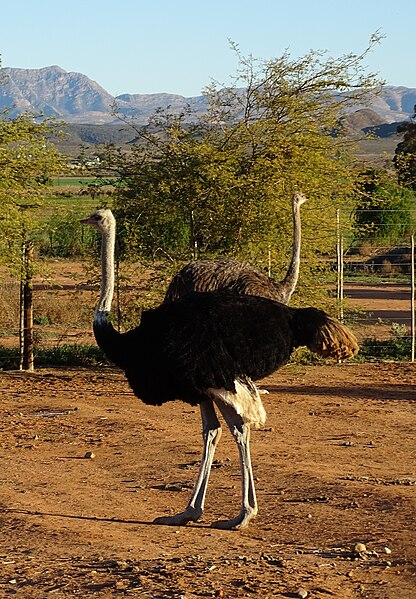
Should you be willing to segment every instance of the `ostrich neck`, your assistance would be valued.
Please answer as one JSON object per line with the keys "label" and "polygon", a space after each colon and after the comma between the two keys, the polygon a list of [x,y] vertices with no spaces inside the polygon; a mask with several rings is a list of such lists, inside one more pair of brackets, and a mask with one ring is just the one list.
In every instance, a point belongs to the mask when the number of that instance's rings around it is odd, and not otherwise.
{"label": "ostrich neck", "polygon": [[101,261],[102,272],[101,293],[94,315],[94,322],[97,324],[103,324],[107,322],[109,314],[110,313],[114,290],[114,261],[115,239],[115,227],[113,226],[108,230],[102,233]]}
{"label": "ostrich neck", "polygon": [[281,284],[284,285],[289,298],[293,292],[296,286],[299,274],[300,260],[301,232],[300,205],[293,203],[293,224],[294,228],[293,233],[293,241],[291,262],[290,262],[287,273]]}

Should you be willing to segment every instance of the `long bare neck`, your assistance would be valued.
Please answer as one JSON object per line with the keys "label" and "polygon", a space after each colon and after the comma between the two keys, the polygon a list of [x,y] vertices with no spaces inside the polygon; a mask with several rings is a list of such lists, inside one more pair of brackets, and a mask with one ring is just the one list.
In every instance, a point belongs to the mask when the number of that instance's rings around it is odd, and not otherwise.
{"label": "long bare neck", "polygon": [[292,203],[293,221],[293,236],[292,255],[288,270],[286,275],[279,285],[280,290],[283,286],[286,302],[287,303],[294,291],[299,277],[300,261],[301,239],[301,228],[300,207],[304,200],[298,202],[298,199],[294,198]]}
{"label": "long bare neck", "polygon": [[107,323],[109,314],[110,313],[114,290],[114,262],[115,240],[116,227],[115,222],[102,233],[101,260],[102,275],[101,288],[101,293],[94,315],[94,323],[99,324],[103,324]]}

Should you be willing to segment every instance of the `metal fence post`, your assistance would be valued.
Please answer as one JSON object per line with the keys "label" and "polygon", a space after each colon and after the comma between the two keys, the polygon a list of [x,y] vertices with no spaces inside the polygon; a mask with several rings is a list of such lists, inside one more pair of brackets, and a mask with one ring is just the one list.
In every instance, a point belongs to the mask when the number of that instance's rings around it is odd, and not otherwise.
{"label": "metal fence post", "polygon": [[414,234],[411,237],[411,362],[415,362],[415,249]]}
{"label": "metal fence post", "polygon": [[343,287],[343,239],[341,234],[340,223],[340,211],[338,208],[336,213],[337,233],[337,298],[339,309],[339,318],[342,323],[344,316],[343,309],[344,292]]}

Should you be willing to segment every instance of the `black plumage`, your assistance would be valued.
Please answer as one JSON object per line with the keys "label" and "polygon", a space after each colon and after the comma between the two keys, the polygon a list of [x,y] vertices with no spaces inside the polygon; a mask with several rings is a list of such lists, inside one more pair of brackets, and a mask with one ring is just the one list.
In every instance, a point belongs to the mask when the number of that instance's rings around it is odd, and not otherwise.
{"label": "black plumage", "polygon": [[354,335],[344,326],[320,310],[313,308],[295,309],[266,298],[239,294],[229,291],[207,292],[193,292],[179,299],[143,313],[139,326],[125,333],[117,333],[109,321],[114,282],[114,261],[115,220],[110,210],[101,210],[84,221],[97,227],[103,235],[102,257],[103,279],[101,294],[94,316],[94,332],[98,344],[112,361],[123,369],[134,393],[147,404],[158,405],[177,399],[200,406],[203,424],[204,452],[199,474],[191,499],[185,511],[180,514],[156,519],[156,523],[178,525],[197,520],[202,514],[209,473],[216,445],[220,437],[221,427],[215,412],[216,406],[225,419],[239,447],[243,487],[241,512],[237,517],[218,524],[225,528],[243,528],[257,512],[257,508],[249,449],[249,431],[251,425],[265,423],[265,413],[258,390],[253,382],[272,373],[288,361],[294,347],[305,345],[320,355],[344,359],[354,355],[358,349]]}
{"label": "black plumage", "polygon": [[[145,403],[158,405],[168,401],[178,399],[195,404],[207,399],[207,389],[220,387],[235,393],[235,379],[242,378],[259,379],[273,372],[289,360],[291,351],[296,345],[296,332],[293,325],[296,320],[294,311],[273,301],[253,296],[241,296],[232,292],[198,293],[194,292],[176,301],[145,312],[138,327],[121,335],[118,341],[119,349],[117,363],[124,369],[132,389]],[[100,345],[100,334],[96,338]]]}

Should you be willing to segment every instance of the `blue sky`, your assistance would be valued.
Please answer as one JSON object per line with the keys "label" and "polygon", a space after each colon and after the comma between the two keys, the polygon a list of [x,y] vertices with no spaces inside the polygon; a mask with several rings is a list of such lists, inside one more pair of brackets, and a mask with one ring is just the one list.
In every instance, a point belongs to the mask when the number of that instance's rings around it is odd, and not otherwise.
{"label": "blue sky", "polygon": [[172,93],[196,97],[212,79],[226,85],[236,70],[237,60],[230,48],[229,39],[238,44],[242,53],[260,59],[268,59],[282,55],[286,49],[293,58],[304,56],[311,49],[328,51],[328,56],[338,57],[349,52],[360,53],[365,49],[372,34],[378,29],[385,37],[367,58],[365,64],[369,71],[375,72],[389,84],[416,88],[415,44],[416,10],[414,1],[352,0],[345,2],[334,0],[124,0],[68,0],[64,2],[47,0],[3,2],[0,14],[0,51],[3,67],[39,68],[56,64],[68,71],[81,72],[97,82],[113,95],[125,93]]}

